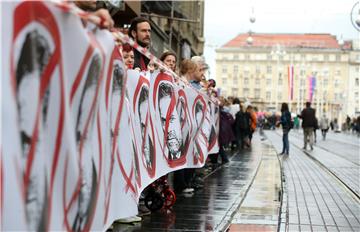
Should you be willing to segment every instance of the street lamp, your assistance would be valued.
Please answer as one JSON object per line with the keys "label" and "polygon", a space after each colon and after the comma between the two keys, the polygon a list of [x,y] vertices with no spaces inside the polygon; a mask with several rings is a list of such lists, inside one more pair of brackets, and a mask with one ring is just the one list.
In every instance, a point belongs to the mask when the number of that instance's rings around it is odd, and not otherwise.
{"label": "street lamp", "polygon": [[[352,24],[357,31],[360,31],[360,4],[358,0],[353,6],[350,14],[350,19]],[[357,11],[357,15],[356,12],[355,8],[358,7]]]}
{"label": "street lamp", "polygon": [[271,52],[271,55],[276,56],[277,60],[277,81],[275,89],[276,89],[275,98],[275,109],[277,109],[278,105],[278,92],[279,88],[278,81],[280,78],[280,73],[279,68],[280,58],[282,58],[286,53],[282,46],[279,44],[278,44],[274,47],[273,48]]}

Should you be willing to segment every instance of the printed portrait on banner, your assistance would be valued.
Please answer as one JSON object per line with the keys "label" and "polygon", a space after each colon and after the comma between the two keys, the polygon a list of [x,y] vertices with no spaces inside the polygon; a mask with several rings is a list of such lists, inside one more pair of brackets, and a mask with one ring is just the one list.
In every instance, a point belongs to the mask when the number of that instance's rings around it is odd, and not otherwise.
{"label": "printed portrait on banner", "polygon": [[195,99],[193,103],[192,110],[192,115],[194,119],[195,123],[194,122],[195,128],[194,147],[193,154],[194,164],[203,163],[204,161],[204,154],[207,154],[207,141],[203,131],[203,126],[205,119],[207,107],[206,103],[204,99],[201,95],[198,95]]}
{"label": "printed portrait on banner", "polygon": [[[133,115],[131,114],[129,96],[126,88],[127,80],[126,68],[117,46],[115,47],[112,55],[111,66],[111,76],[107,76],[112,80],[107,80],[107,84],[106,91],[109,96],[110,125],[109,129],[111,146],[108,154],[105,155],[105,167],[104,171],[106,184],[105,191],[105,222],[107,219],[111,205],[116,205],[120,198],[124,200],[121,204],[128,210],[126,211],[119,211],[119,217],[124,217],[128,211],[136,215],[137,200],[138,196],[137,179],[139,176],[137,164],[138,153],[134,134],[133,133]],[[114,182],[122,186],[120,188],[114,187]]]}
{"label": "printed portrait on banner", "polygon": [[[49,219],[47,214],[48,208],[49,186],[53,181],[50,176],[51,169],[49,165],[56,159],[59,152],[54,141],[61,141],[62,127],[59,122],[63,120],[64,111],[62,107],[64,93],[61,89],[63,82],[60,61],[61,57],[59,39],[59,31],[54,17],[45,4],[41,3],[21,3],[14,9],[14,15],[10,63],[11,77],[15,91],[14,96],[16,100],[18,118],[17,116],[21,150],[21,154],[16,160],[20,178],[24,193],[24,202],[25,214],[29,230],[45,230]],[[31,13],[35,9],[43,12],[35,16]],[[56,112],[56,118],[52,112]]]}
{"label": "printed portrait on banner", "polygon": [[216,144],[217,142],[217,136],[216,123],[216,119],[218,112],[218,108],[209,98],[208,102],[208,106],[209,124],[209,128],[210,126],[209,132],[208,143],[209,145],[208,150],[211,151]]}
{"label": "printed portrait on banner", "polygon": [[190,145],[191,139],[192,126],[192,122],[188,103],[188,99],[186,93],[184,89],[180,87],[178,87],[178,96],[177,107],[177,111],[179,115],[180,125],[181,130],[182,140],[181,148],[182,156],[186,157],[188,153]]}
{"label": "printed portrait on banner", "polygon": [[173,78],[165,72],[159,72],[153,76],[154,80],[153,91],[153,104],[155,111],[155,117],[157,122],[156,127],[156,131],[162,152],[170,167],[174,167],[182,164],[186,161],[186,157],[184,153],[182,153],[182,135],[181,130],[180,119],[179,115],[177,111],[177,102]]}
{"label": "printed portrait on banner", "polygon": [[80,178],[80,191],[78,199],[78,211],[72,226],[72,230],[83,230],[90,222],[91,217],[89,216],[93,213],[96,195],[96,191],[98,186],[98,174],[96,169],[96,165],[93,157],[98,154],[98,148],[94,146],[96,137],[94,137],[94,131],[96,128],[96,114],[98,102],[97,98],[99,89],[101,75],[102,63],[103,63],[100,52],[96,49],[90,60],[87,71],[83,80],[82,88],[79,88],[80,94],[79,110],[77,112],[75,129],[77,149],[79,154],[80,160],[81,177]]}
{"label": "printed portrait on banner", "polygon": [[[156,153],[155,138],[153,126],[153,121],[149,111],[149,89],[150,83],[149,79],[146,75],[135,70],[128,70],[128,83],[129,97],[132,98],[132,107],[134,115],[134,132],[136,139],[136,143],[139,148],[139,161],[142,165],[146,171],[148,177],[151,178],[155,176],[156,168]],[[139,171],[142,170],[139,166]]]}

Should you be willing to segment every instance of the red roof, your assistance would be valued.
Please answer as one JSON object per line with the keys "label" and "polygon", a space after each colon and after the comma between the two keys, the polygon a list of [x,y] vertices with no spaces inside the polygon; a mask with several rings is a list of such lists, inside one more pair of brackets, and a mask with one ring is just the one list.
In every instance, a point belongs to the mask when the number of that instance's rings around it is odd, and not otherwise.
{"label": "red roof", "polygon": [[336,39],[336,37],[330,34],[258,34],[252,33],[251,36],[253,40],[252,44],[248,44],[247,40],[250,34],[246,33],[244,34],[240,34],[222,46],[222,48],[248,47],[272,47],[278,45],[278,44],[285,47],[296,47],[313,48],[336,49],[341,48]]}

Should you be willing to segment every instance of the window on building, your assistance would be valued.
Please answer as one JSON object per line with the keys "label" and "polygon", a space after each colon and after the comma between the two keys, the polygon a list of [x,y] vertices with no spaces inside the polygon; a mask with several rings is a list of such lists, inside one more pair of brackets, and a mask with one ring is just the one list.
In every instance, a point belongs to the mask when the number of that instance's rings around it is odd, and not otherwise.
{"label": "window on building", "polygon": [[339,87],[340,83],[340,80],[339,79],[335,79],[334,81],[334,85],[335,87]]}
{"label": "window on building", "polygon": [[239,69],[238,65],[234,65],[233,68],[233,73],[236,74],[238,73]]}
{"label": "window on building", "polygon": [[278,99],[279,101],[282,100],[282,93],[280,92],[278,92]]}
{"label": "window on building", "polygon": [[255,83],[258,87],[260,84],[260,78],[258,76],[255,80]]}
{"label": "window on building", "polygon": [[259,74],[261,72],[261,68],[260,65],[256,65],[256,74]]}
{"label": "window on building", "polygon": [[232,94],[233,96],[237,96],[238,94],[238,88],[232,88]]}
{"label": "window on building", "polygon": [[270,66],[267,66],[267,72],[268,74],[272,73],[272,66],[268,65]]}
{"label": "window on building", "polygon": [[245,60],[250,60],[250,54],[245,54]]}
{"label": "window on building", "polygon": [[267,79],[266,80],[266,84],[267,86],[271,86],[271,79],[269,78]]}
{"label": "window on building", "polygon": [[255,99],[256,98],[260,98],[261,90],[257,88],[257,89],[254,90]]}
{"label": "window on building", "polygon": [[341,71],[342,70],[338,69],[335,71],[335,75],[340,76],[341,75]]}
{"label": "window on building", "polygon": [[283,83],[283,79],[280,77],[278,80],[278,85],[282,85]]}
{"label": "window on building", "polygon": [[250,78],[246,77],[244,79],[244,85],[249,85],[249,79]]}
{"label": "window on building", "polygon": [[339,94],[337,93],[334,94],[334,99],[335,101],[339,100]]}
{"label": "window on building", "polygon": [[327,79],[323,79],[323,85],[326,86],[329,84],[329,80]]}
{"label": "window on building", "polygon": [[223,78],[222,80],[223,84],[226,84],[227,82],[227,78]]}
{"label": "window on building", "polygon": [[318,55],[313,55],[312,57],[312,61],[318,61],[319,60]]}
{"label": "window on building", "polygon": [[272,92],[268,91],[266,93],[266,100],[270,101],[271,99],[271,93]]}
{"label": "window on building", "polygon": [[245,88],[244,87],[243,92],[244,97],[248,97],[249,95],[249,91],[250,93],[249,88]]}
{"label": "window on building", "polygon": [[303,76],[305,75],[305,69],[301,69],[300,71],[300,75]]}
{"label": "window on building", "polygon": [[329,72],[326,68],[324,71],[323,69],[323,74],[324,76],[328,76],[329,74]]}
{"label": "window on building", "polygon": [[267,54],[267,60],[270,61],[272,60],[272,55],[271,54]]}
{"label": "window on building", "polygon": [[222,73],[225,74],[227,73],[227,66],[222,66]]}
{"label": "window on building", "polygon": [[239,55],[238,54],[234,54],[233,59],[235,60],[239,60]]}
{"label": "window on building", "polygon": [[341,61],[341,55],[340,54],[336,54],[336,59],[335,57],[336,61]]}
{"label": "window on building", "polygon": [[355,85],[358,86],[359,84],[359,78],[356,78],[355,81]]}
{"label": "window on building", "polygon": [[329,55],[327,54],[325,55],[324,56],[324,61],[329,61]]}
{"label": "window on building", "polygon": [[305,86],[305,79],[300,79],[300,85],[301,87]]}
{"label": "window on building", "polygon": [[238,83],[238,79],[236,78],[233,79],[233,84],[237,85]]}
{"label": "window on building", "polygon": [[355,100],[358,101],[359,99],[359,92],[355,92]]}

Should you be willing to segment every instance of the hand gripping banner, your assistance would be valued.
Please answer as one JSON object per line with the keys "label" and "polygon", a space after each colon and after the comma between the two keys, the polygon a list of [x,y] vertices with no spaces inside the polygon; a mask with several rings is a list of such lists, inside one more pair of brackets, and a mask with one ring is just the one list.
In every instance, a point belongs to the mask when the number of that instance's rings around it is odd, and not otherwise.
{"label": "hand gripping banner", "polygon": [[[57,230],[76,231],[105,230],[116,219],[137,215],[137,206],[140,194],[143,189],[161,176],[178,169],[203,166],[209,153],[218,153],[217,137],[219,126],[218,105],[206,95],[181,82],[178,77],[144,49],[138,49],[165,69],[151,73],[128,70],[123,61],[121,51],[114,41],[114,35],[108,31],[98,29],[82,19],[71,4],[65,8],[50,2],[1,2],[2,28],[2,63],[1,78],[2,116],[0,164],[0,230],[25,230],[47,231]],[[125,35],[118,34],[123,40]]]}

